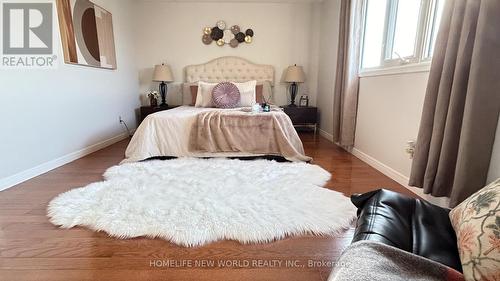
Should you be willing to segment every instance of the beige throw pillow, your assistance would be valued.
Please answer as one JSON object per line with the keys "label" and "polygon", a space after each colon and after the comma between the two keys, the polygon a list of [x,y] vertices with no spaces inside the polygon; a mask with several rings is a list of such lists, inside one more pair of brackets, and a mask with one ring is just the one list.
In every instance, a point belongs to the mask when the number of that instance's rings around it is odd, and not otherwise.
{"label": "beige throw pillow", "polygon": [[233,82],[233,84],[237,86],[237,87],[240,92],[240,106],[243,107],[249,107],[253,106],[256,102],[256,92],[257,80],[252,80],[254,81],[250,81],[241,83],[237,83]]}
{"label": "beige throw pillow", "polygon": [[198,81],[198,90],[196,100],[195,107],[214,107],[214,105],[212,99],[212,92],[213,88],[219,83],[209,83],[200,81],[199,83]]}
{"label": "beige throw pillow", "polygon": [[500,179],[485,187],[468,198],[449,212],[452,225],[457,235],[457,242],[463,269],[464,277],[467,281],[479,281],[500,280]]}

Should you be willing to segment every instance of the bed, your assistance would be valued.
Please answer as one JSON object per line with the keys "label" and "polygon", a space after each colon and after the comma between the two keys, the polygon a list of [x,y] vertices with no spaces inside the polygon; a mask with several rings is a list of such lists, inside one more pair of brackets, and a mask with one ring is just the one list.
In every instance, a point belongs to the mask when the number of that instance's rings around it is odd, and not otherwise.
{"label": "bed", "polygon": [[308,161],[312,159],[305,155],[302,143],[289,118],[283,111],[276,107],[269,113],[252,113],[250,108],[242,108],[226,109],[197,107],[191,106],[191,92],[190,87],[201,81],[214,83],[227,81],[240,82],[255,80],[263,85],[263,94],[267,100],[271,100],[275,74],[273,66],[255,64],[239,57],[222,57],[204,64],[187,66],[185,70],[185,81],[182,87],[183,106],[149,115],[139,126],[127,148],[124,162],[133,162],[159,156],[186,157],[247,157],[268,155],[281,156],[291,161]]}

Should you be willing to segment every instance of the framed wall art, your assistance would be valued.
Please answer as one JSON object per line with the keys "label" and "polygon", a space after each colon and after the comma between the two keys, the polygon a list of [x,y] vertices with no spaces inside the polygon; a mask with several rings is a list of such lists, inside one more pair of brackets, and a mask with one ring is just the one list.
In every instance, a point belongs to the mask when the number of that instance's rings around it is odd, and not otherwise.
{"label": "framed wall art", "polygon": [[61,37],[65,63],[109,69],[117,69],[112,18],[112,14],[101,7],[88,0],[57,0],[57,7]]}

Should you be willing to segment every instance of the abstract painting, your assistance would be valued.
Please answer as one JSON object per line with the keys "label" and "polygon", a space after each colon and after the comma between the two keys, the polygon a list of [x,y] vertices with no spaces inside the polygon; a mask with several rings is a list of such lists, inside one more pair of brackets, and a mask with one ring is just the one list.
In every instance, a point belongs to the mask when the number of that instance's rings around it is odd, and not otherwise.
{"label": "abstract painting", "polygon": [[65,62],[69,64],[75,64],[110,69],[116,69],[116,57],[114,41],[112,18],[112,14],[104,9],[88,0],[57,0],[57,6],[60,30]]}

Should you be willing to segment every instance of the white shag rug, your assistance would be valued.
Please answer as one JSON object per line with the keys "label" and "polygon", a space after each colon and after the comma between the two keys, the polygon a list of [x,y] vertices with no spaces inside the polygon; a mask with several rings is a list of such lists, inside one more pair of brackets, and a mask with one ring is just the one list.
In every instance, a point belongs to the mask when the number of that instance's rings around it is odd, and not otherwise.
{"label": "white shag rug", "polygon": [[306,234],[333,235],[348,227],[355,217],[356,209],[348,198],[339,193],[322,187],[330,178],[330,173],[318,166],[304,163],[280,163],[264,160],[247,161],[223,159],[204,159],[185,158],[173,160],[132,163],[112,167],[104,173],[105,181],[95,183],[60,194],[49,203],[48,214],[52,223],[63,228],[71,228],[78,225],[105,232],[114,237],[129,238],[142,236],[162,238],[183,246],[197,246],[220,240],[230,239],[246,243],[268,242],[288,236]]}

